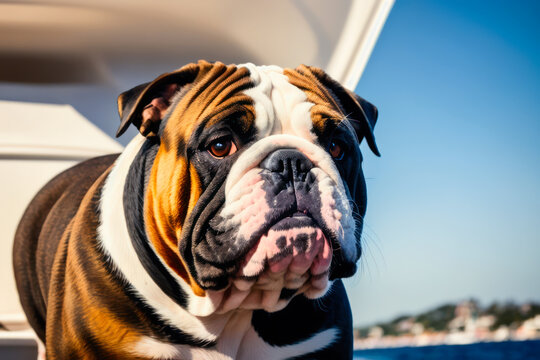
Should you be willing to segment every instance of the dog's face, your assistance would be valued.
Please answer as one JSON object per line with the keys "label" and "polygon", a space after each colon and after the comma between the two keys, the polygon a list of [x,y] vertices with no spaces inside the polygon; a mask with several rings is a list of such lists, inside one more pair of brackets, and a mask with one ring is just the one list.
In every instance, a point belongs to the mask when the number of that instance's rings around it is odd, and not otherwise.
{"label": "dog's face", "polygon": [[283,308],[294,295],[303,294],[310,299],[325,295],[331,280],[353,275],[361,252],[360,237],[366,202],[365,184],[361,168],[360,142],[364,137],[373,151],[378,154],[372,131],[377,115],[375,107],[346,90],[319,69],[302,66],[294,70],[275,67],[237,66],[202,62],[190,65],[126,92],[119,97],[119,108],[122,120],[119,135],[132,122],[150,142],[158,143],[159,147],[147,175],[144,198],[144,226],[148,241],[162,262],[188,285],[194,295],[208,299],[213,305],[213,311],[222,312],[237,308],[264,309],[271,312]]}

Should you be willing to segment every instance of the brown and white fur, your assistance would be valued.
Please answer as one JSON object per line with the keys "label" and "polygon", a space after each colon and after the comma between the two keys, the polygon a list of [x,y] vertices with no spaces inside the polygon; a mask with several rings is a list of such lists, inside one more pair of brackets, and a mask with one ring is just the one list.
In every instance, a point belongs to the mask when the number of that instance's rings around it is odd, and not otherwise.
{"label": "brown and white fur", "polygon": [[227,65],[202,61],[183,67],[122,94],[119,98],[120,123],[119,136],[131,123],[141,131],[120,154],[87,160],[57,176],[36,195],[19,224],[14,245],[14,265],[21,302],[32,326],[45,345],[47,359],[217,359],[352,358],[352,321],[348,300],[340,278],[353,275],[361,252],[361,236],[366,199],[359,144],[364,137],[373,151],[378,154],[372,131],[378,112],[373,105],[345,89],[319,69],[305,66],[285,70],[275,66]]}

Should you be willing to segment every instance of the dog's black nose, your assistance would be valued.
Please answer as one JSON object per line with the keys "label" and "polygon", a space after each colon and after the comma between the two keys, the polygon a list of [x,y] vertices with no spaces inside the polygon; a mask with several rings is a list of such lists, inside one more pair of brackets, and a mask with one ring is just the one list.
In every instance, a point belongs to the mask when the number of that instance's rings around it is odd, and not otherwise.
{"label": "dog's black nose", "polygon": [[286,178],[293,179],[298,178],[300,174],[305,174],[313,168],[313,164],[306,156],[296,149],[280,149],[271,153],[261,162],[260,166],[262,169],[266,169],[272,172],[281,174]]}

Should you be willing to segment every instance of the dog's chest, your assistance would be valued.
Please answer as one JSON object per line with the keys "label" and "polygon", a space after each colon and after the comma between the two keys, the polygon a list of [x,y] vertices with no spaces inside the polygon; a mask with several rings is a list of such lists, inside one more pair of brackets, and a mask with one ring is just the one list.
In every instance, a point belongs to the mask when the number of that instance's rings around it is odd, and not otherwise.
{"label": "dog's chest", "polygon": [[206,348],[193,347],[185,345],[175,345],[166,343],[147,337],[141,339],[134,347],[136,354],[154,359],[183,359],[188,358],[206,360],[249,360],[254,359],[265,360],[290,358],[303,355],[317,349],[323,348],[331,344],[336,339],[338,332],[334,327],[317,333],[301,341],[281,346],[273,345],[261,338],[252,325],[252,311],[240,311],[232,314],[228,319],[214,347]]}

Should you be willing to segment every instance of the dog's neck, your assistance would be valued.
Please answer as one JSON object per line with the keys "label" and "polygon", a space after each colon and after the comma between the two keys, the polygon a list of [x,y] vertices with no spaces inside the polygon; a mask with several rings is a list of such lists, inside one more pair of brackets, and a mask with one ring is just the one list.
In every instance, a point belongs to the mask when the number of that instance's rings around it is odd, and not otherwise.
{"label": "dog's neck", "polygon": [[[220,327],[224,328],[226,321],[208,318],[203,321],[187,309],[188,305],[205,312],[197,315],[207,315],[211,312],[208,304],[191,293],[181,278],[174,279],[174,282],[164,285],[156,282],[143,265],[144,257],[152,257],[151,249],[147,248],[145,254],[140,254],[141,250],[134,247],[126,219],[123,201],[126,179],[129,175],[131,166],[147,139],[139,135],[131,141],[116,162],[107,179],[101,195],[101,213],[98,240],[104,252],[110,259],[118,275],[133,289],[133,293],[150,308],[160,320],[194,336],[202,341],[215,342]],[[131,230],[141,233],[141,223]],[[175,277],[165,269],[170,277]],[[141,196],[135,192],[133,196]],[[164,265],[157,259],[158,264]]]}

